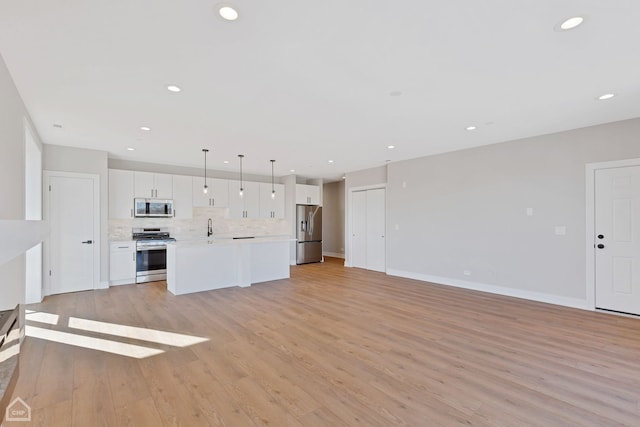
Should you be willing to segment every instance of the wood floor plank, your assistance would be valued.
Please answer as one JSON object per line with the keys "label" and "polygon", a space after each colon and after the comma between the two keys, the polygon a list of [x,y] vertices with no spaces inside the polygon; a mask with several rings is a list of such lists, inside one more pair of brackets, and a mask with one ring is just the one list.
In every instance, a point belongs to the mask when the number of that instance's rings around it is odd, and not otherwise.
{"label": "wood floor plank", "polygon": [[[21,375],[13,395],[22,397],[33,408],[33,425],[212,426],[457,426],[640,426],[640,319],[567,308],[432,284],[342,266],[339,260],[327,258],[327,262],[292,267],[290,279],[264,283],[247,288],[231,288],[176,297],[166,292],[165,282],[120,286],[102,290],[52,296],[28,308],[59,315],[58,325],[27,322],[32,326],[102,339],[106,342],[132,344],[160,352],[142,359],[27,337],[21,350]],[[68,327],[70,317],[207,338],[199,344],[183,346]]]}

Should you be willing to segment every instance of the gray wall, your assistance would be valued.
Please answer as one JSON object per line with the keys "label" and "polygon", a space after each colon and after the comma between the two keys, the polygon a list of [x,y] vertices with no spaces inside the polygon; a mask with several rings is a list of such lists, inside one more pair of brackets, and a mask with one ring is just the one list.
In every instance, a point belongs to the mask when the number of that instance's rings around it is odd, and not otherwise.
{"label": "gray wall", "polygon": [[[451,281],[460,280],[530,292],[582,300],[586,298],[585,271],[585,163],[640,157],[640,119],[625,121],[395,163],[388,165],[387,199],[387,269],[389,273],[412,277],[435,276]],[[554,235],[554,226],[567,226],[566,236]],[[526,216],[526,208],[533,208],[533,216]]]}
{"label": "gray wall", "polygon": [[323,252],[329,256],[337,256],[344,257],[345,239],[345,180],[336,182],[323,184]]}
{"label": "gray wall", "polygon": [[43,154],[43,170],[96,174],[100,176],[100,244],[101,258],[100,277],[101,282],[108,282],[109,271],[108,214],[108,163],[107,152],[103,151],[85,149],[52,145],[45,144]]}
{"label": "gray wall", "polygon": [[[25,220],[25,123],[29,124],[37,144],[41,146],[38,134],[34,131],[22,100],[5,65],[3,58],[0,55],[0,194],[2,198],[0,205],[0,219],[11,220]],[[25,259],[22,255],[0,266],[0,310],[10,309],[19,303],[24,303],[25,295]],[[0,245],[5,243],[0,240]]]}

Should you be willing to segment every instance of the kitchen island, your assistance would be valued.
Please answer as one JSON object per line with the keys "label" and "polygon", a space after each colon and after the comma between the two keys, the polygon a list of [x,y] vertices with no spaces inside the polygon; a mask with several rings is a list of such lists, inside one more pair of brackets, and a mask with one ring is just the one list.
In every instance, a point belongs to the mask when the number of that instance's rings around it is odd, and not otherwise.
{"label": "kitchen island", "polygon": [[236,286],[247,287],[252,284],[281,279],[289,278],[290,245],[294,238],[278,237],[262,237],[235,239],[226,238],[167,243],[167,288],[169,292],[178,295]]}

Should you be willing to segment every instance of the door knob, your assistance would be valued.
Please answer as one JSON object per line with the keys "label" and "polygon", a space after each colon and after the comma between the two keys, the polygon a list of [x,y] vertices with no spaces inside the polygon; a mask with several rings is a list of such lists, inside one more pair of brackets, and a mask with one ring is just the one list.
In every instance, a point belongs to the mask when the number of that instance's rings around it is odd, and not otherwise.
{"label": "door knob", "polygon": [[83,244],[91,244],[93,243],[92,240],[89,240],[81,242]]}
{"label": "door knob", "polygon": [[599,244],[598,243],[597,248],[602,249],[606,246],[603,244]]}
{"label": "door knob", "polygon": [[598,235],[597,236],[598,239],[603,239],[604,237],[604,235],[600,234]]}

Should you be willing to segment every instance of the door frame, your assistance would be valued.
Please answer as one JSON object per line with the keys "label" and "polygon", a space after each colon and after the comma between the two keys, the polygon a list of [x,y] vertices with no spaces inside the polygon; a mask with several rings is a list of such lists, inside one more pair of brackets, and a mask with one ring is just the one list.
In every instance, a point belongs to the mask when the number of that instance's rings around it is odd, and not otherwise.
{"label": "door frame", "polygon": [[[378,184],[356,187],[352,187],[347,190],[347,204],[346,208],[347,214],[347,219],[345,222],[345,258],[344,267],[352,267],[352,235],[351,235],[353,216],[353,193],[363,191],[378,189],[385,189],[385,236],[388,236],[387,229],[387,196],[387,183]],[[387,256],[386,252],[387,244],[387,237],[385,237],[385,274],[387,270]]]}
{"label": "door frame", "polygon": [[586,218],[585,241],[586,277],[586,305],[587,309],[596,310],[596,306],[595,295],[596,291],[595,268],[595,253],[594,248],[595,242],[594,238],[595,234],[595,179],[597,170],[618,168],[634,166],[640,166],[640,158],[594,163],[589,163],[585,165],[586,199]]}
{"label": "door frame", "polygon": [[[43,178],[44,208],[45,220],[50,221],[51,215],[50,208],[51,210],[50,192],[49,187],[51,183],[51,178],[56,177],[76,178],[91,179],[93,183],[93,205],[94,211],[93,224],[94,230],[93,277],[93,289],[100,289],[100,261],[101,257],[100,226],[100,176],[95,174],[43,170]],[[44,295],[51,295],[51,284],[49,272],[51,268],[50,249],[51,251],[50,236],[43,242],[44,274]]]}

